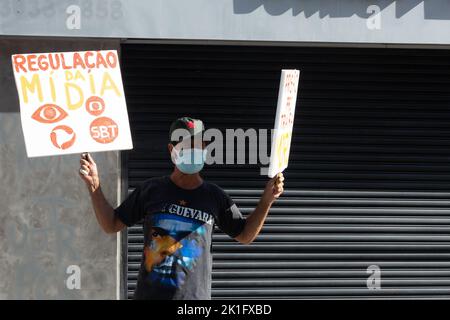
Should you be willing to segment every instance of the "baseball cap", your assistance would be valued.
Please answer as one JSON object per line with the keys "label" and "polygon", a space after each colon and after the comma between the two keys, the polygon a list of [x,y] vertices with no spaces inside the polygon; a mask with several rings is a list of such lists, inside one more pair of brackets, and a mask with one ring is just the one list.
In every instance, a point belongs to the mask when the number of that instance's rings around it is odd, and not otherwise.
{"label": "baseball cap", "polygon": [[[203,122],[200,120],[185,116],[177,119],[173,121],[170,127],[169,134],[169,142],[175,145],[183,139],[192,137],[196,135],[200,134],[205,130]],[[172,136],[176,129],[184,129],[176,133]],[[176,140],[177,137],[180,140]]]}

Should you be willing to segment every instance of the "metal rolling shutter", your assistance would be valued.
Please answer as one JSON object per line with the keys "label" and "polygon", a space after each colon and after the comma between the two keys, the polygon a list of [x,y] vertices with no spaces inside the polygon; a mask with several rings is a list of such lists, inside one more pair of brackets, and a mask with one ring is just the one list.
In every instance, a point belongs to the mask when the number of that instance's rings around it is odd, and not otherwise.
{"label": "metal rolling shutter", "polygon": [[[443,50],[380,49],[178,45],[127,45],[123,46],[122,68],[135,148],[126,154],[130,190],[145,178],[170,173],[171,166],[166,147],[168,125],[177,116],[189,115],[203,119],[208,127],[225,128],[270,128],[273,124],[281,68],[301,69],[301,79],[289,168],[285,171],[286,189],[284,195],[271,210],[263,231],[253,244],[246,246],[235,242],[217,231],[214,236],[213,298],[423,298],[450,298],[450,105],[450,53]],[[203,176],[227,189],[246,215],[254,208],[266,180],[255,165],[207,167]],[[142,250],[142,229],[138,226],[128,229],[128,295],[132,297]],[[368,266],[374,264],[381,268],[381,290],[369,290],[366,285]]]}

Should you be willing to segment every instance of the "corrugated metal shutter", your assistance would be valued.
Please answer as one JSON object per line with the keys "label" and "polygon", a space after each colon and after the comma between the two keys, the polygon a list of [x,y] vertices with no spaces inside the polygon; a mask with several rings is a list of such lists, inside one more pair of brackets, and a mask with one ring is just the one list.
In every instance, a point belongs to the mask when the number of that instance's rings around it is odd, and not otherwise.
{"label": "corrugated metal shutter", "polygon": [[[301,79],[289,168],[285,171],[286,191],[270,212],[263,231],[253,244],[246,246],[235,242],[219,232],[214,234],[213,298],[387,298],[450,298],[450,292],[450,71],[450,53],[442,50],[378,49],[239,46],[162,45],[132,45],[123,45],[123,73],[135,148],[128,156],[127,168],[130,189],[145,178],[170,173],[171,166],[166,147],[168,125],[177,116],[189,115],[203,119],[208,127],[225,128],[270,128],[273,124],[281,68],[301,69]],[[266,180],[255,165],[210,166],[203,172],[206,178],[219,184],[230,193],[246,215],[254,208]],[[132,297],[142,250],[142,229],[138,226],[128,230],[128,294]],[[367,269],[371,264],[381,267],[381,290],[369,290]]]}

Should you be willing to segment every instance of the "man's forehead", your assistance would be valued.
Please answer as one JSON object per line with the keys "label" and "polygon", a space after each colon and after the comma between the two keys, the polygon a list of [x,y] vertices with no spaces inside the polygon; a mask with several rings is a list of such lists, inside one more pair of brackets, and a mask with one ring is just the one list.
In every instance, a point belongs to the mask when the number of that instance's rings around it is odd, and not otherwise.
{"label": "man's forehead", "polygon": [[201,146],[203,142],[202,136],[200,135],[196,135],[194,136],[184,137],[178,144],[177,142],[177,147],[189,147],[193,145],[198,146],[196,145]]}
{"label": "man's forehead", "polygon": [[171,142],[180,141],[183,139],[188,139],[191,137],[197,137],[201,139],[201,137],[204,131],[202,122],[200,126],[196,126],[192,128],[181,127],[177,128],[171,128],[170,131],[170,140]]}

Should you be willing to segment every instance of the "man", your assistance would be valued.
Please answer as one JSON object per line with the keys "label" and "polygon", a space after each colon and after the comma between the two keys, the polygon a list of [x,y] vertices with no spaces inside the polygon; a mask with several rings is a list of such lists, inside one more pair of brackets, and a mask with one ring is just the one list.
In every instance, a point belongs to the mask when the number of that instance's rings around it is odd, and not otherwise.
{"label": "man", "polygon": [[[114,233],[143,220],[144,242],[143,256],[134,299],[177,299],[190,300],[211,298],[211,274],[212,268],[211,243],[214,224],[231,237],[244,244],[250,244],[260,232],[272,203],[283,193],[283,176],[280,174],[269,180],[257,206],[251,214],[244,218],[232,199],[217,185],[204,181],[199,173],[203,167],[206,156],[206,150],[204,141],[196,139],[205,130],[201,120],[184,117],[174,121],[170,128],[168,149],[175,166],[170,176],[157,177],[146,180],[135,189],[119,207],[113,209],[102,194],[97,167],[89,153],[81,158],[80,176],[87,184],[97,220],[105,232]],[[186,134],[174,136],[181,131]]]}

